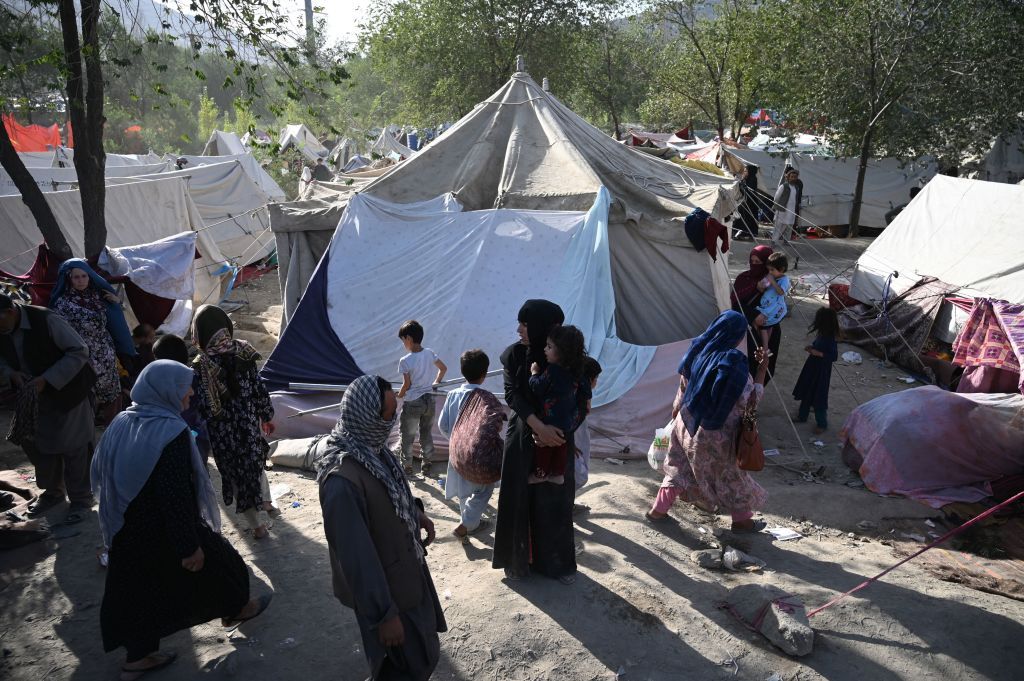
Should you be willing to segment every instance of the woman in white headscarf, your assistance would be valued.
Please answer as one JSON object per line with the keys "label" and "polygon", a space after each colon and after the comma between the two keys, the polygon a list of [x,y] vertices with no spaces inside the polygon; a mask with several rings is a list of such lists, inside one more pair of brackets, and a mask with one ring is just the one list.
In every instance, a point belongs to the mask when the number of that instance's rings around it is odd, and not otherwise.
{"label": "woman in white headscarf", "polygon": [[128,654],[120,679],[131,681],[174,661],[176,654],[159,651],[159,640],[175,632],[219,617],[230,628],[261,613],[270,602],[270,594],[250,600],[247,567],[235,549],[220,535],[220,516],[213,487],[181,412],[188,407],[192,391],[193,370],[173,361],[160,359],[148,365],[139,376],[131,394],[133,404],[113,420],[98,445],[91,469],[93,492],[99,500],[100,529],[109,552],[109,565],[100,616],[105,651],[124,646]]}

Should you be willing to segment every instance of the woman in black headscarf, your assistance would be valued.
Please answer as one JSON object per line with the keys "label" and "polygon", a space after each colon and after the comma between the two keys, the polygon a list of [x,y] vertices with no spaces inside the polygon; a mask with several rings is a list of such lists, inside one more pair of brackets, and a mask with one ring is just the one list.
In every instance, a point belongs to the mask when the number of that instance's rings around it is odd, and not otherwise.
{"label": "woman in black headscarf", "polygon": [[740,187],[743,197],[743,201],[739,208],[740,219],[736,222],[738,229],[733,238],[739,240],[754,240],[758,233],[758,202],[758,166],[751,164],[746,164]]}
{"label": "woman in black headscarf", "polygon": [[572,516],[574,489],[574,468],[570,461],[565,472],[564,485],[528,484],[534,446],[556,446],[566,443],[569,451],[574,451],[572,435],[542,422],[540,418],[541,406],[529,386],[530,366],[534,361],[543,369],[547,364],[543,349],[549,332],[564,321],[564,314],[559,306],[548,300],[527,300],[518,314],[520,341],[508,347],[502,354],[506,402],[512,410],[505,444],[492,564],[495,569],[504,569],[507,579],[521,579],[532,571],[568,583],[574,582],[576,569]]}

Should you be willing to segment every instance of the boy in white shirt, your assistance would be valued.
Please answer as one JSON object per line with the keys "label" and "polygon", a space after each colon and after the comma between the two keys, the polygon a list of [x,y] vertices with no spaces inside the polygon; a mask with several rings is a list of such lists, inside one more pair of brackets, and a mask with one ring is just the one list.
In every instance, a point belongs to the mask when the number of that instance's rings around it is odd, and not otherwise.
{"label": "boy in white shirt", "polygon": [[[415,319],[402,323],[398,335],[408,353],[399,361],[399,371],[403,377],[403,383],[397,397],[404,400],[400,417],[401,449],[402,464],[407,474],[412,472],[412,448],[418,428],[422,453],[421,474],[429,476],[434,448],[432,437],[432,429],[436,410],[433,386],[443,380],[447,367],[432,350],[421,345],[424,334],[423,328]],[[436,377],[430,381],[436,367]]]}

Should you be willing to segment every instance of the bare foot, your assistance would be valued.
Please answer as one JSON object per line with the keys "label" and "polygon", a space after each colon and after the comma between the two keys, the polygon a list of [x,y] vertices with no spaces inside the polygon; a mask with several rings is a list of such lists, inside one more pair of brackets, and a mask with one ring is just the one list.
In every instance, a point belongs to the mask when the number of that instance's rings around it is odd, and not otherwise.
{"label": "bare foot", "polygon": [[253,530],[253,535],[255,539],[260,540],[265,538],[269,535],[269,531],[265,525],[261,525]]}
{"label": "bare foot", "polygon": [[157,651],[137,661],[124,664],[120,676],[121,681],[134,681],[141,678],[147,673],[170,665],[176,659],[177,654],[172,652],[168,653]]}

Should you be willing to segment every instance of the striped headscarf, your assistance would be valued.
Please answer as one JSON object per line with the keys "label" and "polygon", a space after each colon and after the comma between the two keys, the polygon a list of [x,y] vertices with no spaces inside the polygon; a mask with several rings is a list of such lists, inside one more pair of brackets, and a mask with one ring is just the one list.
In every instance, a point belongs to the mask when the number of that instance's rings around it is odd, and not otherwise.
{"label": "striped headscarf", "polygon": [[320,484],[330,475],[338,474],[345,459],[352,459],[383,484],[398,516],[408,527],[418,556],[424,556],[418,540],[419,534],[418,511],[402,467],[387,447],[387,440],[396,418],[385,420],[381,416],[383,395],[378,387],[378,376],[365,375],[358,378],[349,385],[341,402],[339,418],[328,440],[325,452],[317,462],[317,479]]}

